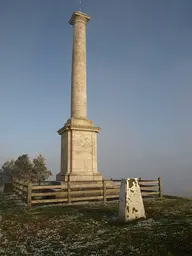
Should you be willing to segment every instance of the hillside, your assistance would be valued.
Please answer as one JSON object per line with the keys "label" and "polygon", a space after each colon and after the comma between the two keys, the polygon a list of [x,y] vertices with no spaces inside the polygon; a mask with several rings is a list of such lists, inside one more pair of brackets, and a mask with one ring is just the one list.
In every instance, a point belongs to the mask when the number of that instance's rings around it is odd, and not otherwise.
{"label": "hillside", "polygon": [[54,206],[38,207],[28,211],[22,203],[13,196],[0,194],[0,209],[2,218],[1,223],[0,255],[10,256],[11,255],[32,255],[36,256],[45,255],[49,256],[56,255],[90,255],[112,255],[157,256],[155,255],[170,256],[192,256],[192,200],[180,198],[168,198],[161,200],[145,200],[145,204],[147,219],[140,221],[125,224],[121,224],[117,222],[118,202],[109,202],[105,205],[101,203],[97,203],[74,206],[64,206],[60,205]]}

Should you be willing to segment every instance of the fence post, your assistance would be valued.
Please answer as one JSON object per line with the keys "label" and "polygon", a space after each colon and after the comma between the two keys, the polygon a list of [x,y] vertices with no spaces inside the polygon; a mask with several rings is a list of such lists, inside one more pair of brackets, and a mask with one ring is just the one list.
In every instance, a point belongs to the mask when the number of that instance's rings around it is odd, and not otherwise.
{"label": "fence post", "polygon": [[15,194],[15,179],[13,178],[12,182],[13,180],[13,191]]}
{"label": "fence post", "polygon": [[159,196],[162,200],[163,197],[162,188],[162,178],[160,177],[158,178],[159,184]]}
{"label": "fence post", "polygon": [[71,201],[71,191],[70,182],[68,179],[67,184],[68,198],[68,202],[70,205]]}
{"label": "fence post", "polygon": [[20,178],[17,185],[17,189],[18,197],[20,197]]}
{"label": "fence post", "polygon": [[18,193],[20,199],[21,197],[21,180],[19,180]]}
{"label": "fence post", "polygon": [[32,195],[32,183],[30,182],[29,181],[28,186],[27,200],[27,206],[30,210],[31,207]]}
{"label": "fence post", "polygon": [[103,180],[103,198],[104,204],[107,200],[106,195],[106,182],[107,181]]}
{"label": "fence post", "polygon": [[20,199],[21,191],[21,180],[19,178],[18,191],[18,195]]}
{"label": "fence post", "polygon": [[24,181],[21,181],[20,190],[20,194],[21,200],[23,198],[23,194],[24,186]]}
{"label": "fence post", "polygon": [[15,192],[18,197],[18,180],[16,180],[15,183]]}

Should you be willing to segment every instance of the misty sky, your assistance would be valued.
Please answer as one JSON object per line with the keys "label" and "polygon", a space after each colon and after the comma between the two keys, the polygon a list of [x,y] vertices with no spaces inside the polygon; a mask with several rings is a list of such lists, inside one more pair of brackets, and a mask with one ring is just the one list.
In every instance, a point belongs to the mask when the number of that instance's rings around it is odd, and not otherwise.
{"label": "misty sky", "polygon": [[[98,136],[98,153],[99,169],[104,176],[108,178],[136,177],[155,178],[159,176],[163,177],[163,188],[166,193],[186,195],[192,196],[192,56],[192,0],[83,0],[82,11],[88,13],[92,18],[87,28],[88,98],[88,117],[103,129]],[[67,23],[73,12],[79,8],[76,0],[0,0],[0,7],[0,96],[0,164],[9,159],[15,158],[27,152],[31,158],[41,153],[46,157],[48,166],[54,174],[60,172],[60,137],[56,131],[62,127],[69,117],[70,113],[70,89],[72,46],[72,27]]]}

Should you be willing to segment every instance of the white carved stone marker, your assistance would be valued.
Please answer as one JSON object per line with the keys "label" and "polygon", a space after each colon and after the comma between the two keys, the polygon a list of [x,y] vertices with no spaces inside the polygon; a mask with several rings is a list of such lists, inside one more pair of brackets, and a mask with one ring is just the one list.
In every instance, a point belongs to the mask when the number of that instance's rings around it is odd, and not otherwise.
{"label": "white carved stone marker", "polygon": [[131,179],[129,178],[127,179],[122,179],[121,181],[121,185],[119,203],[119,220],[125,222],[141,218],[146,218],[144,206],[140,188],[138,178]]}

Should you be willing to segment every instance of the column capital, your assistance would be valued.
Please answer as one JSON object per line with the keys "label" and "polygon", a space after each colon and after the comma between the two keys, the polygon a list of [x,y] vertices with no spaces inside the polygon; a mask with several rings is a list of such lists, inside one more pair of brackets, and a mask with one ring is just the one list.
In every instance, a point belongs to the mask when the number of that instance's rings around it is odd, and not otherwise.
{"label": "column capital", "polygon": [[74,25],[75,22],[80,21],[85,23],[86,24],[88,23],[91,17],[86,14],[79,11],[77,11],[73,13],[69,21],[69,24]]}

